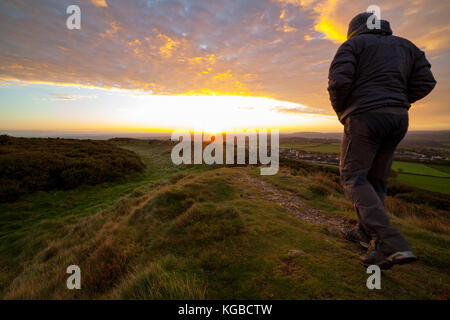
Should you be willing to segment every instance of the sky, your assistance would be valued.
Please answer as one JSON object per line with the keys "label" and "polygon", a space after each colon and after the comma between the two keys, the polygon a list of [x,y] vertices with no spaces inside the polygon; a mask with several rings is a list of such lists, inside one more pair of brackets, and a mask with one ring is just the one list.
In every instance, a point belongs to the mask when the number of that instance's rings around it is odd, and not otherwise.
{"label": "sky", "polygon": [[[329,65],[339,45],[344,42],[348,23],[353,16],[366,10],[369,5],[379,5],[382,18],[389,21],[395,35],[407,38],[425,51],[438,84],[429,96],[413,105],[410,112],[410,130],[450,129],[450,85],[450,26],[448,22],[450,2],[433,0],[366,1],[342,0],[103,0],[78,1],[74,0],[1,0],[0,5],[0,130],[154,131],[168,131],[176,129],[197,129],[211,132],[260,128],[275,128],[285,131],[341,131],[342,127],[331,107],[326,89]],[[81,30],[70,30],[66,27],[67,7],[74,4],[81,8]]]}

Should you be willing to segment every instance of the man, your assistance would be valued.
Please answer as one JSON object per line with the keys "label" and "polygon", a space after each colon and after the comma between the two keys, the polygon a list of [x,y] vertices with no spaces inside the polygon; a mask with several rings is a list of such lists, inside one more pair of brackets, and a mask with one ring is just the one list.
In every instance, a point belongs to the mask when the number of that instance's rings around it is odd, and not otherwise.
{"label": "man", "polygon": [[358,218],[358,227],[345,235],[348,240],[355,241],[369,248],[367,254],[360,258],[365,265],[377,265],[386,270],[396,264],[410,263],[417,260],[404,237],[391,224],[384,206],[386,193],[386,187],[395,149],[408,130],[408,110],[412,103],[424,97],[431,92],[436,83],[430,69],[431,65],[426,59],[424,53],[408,40],[393,35],[388,21],[381,20],[378,28],[368,29],[367,22],[372,13],[360,13],[350,22],[346,41],[340,46],[330,66],[328,87],[331,103],[340,120],[344,125],[344,133],[341,147],[340,164],[341,182],[347,195],[355,206]]}

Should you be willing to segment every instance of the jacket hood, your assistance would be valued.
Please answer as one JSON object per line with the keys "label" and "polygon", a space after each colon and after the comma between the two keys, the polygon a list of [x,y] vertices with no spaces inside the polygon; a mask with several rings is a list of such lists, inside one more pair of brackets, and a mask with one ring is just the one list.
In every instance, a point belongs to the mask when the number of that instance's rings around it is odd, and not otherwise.
{"label": "jacket hood", "polygon": [[368,18],[372,16],[372,13],[368,13],[364,12],[366,13],[361,13],[357,15],[353,18],[349,24],[347,35],[347,40],[356,35],[368,33],[377,34],[392,35],[392,31],[390,27],[390,23],[385,20],[380,20],[380,29],[371,29],[367,28],[367,22]]}

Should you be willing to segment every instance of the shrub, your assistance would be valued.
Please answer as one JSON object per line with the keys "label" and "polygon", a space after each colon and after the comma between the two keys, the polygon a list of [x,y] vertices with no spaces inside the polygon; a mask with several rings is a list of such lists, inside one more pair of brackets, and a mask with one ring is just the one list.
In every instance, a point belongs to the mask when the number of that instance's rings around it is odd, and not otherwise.
{"label": "shrub", "polygon": [[396,198],[404,200],[408,202],[417,204],[430,206],[430,207],[442,210],[447,210],[450,206],[450,195],[431,191],[423,190],[396,182],[390,182],[388,188],[388,195],[393,196]]}
{"label": "shrub", "polygon": [[325,195],[330,195],[332,194],[332,190],[327,186],[322,183],[318,182],[313,182],[309,187],[309,188],[313,194],[318,195],[324,196]]}
{"label": "shrub", "polygon": [[143,170],[145,166],[137,155],[131,151],[119,148],[109,142],[103,141],[63,139],[15,138],[7,136],[0,136],[0,202],[13,201],[25,194],[40,190],[63,189],[71,189],[83,185],[93,185],[105,182],[109,182]]}

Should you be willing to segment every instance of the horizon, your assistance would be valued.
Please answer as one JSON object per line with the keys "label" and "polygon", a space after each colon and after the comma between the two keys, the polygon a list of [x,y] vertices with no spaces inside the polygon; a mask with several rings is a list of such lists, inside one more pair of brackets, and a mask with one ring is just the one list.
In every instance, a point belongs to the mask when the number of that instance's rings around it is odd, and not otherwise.
{"label": "horizon", "polygon": [[[143,131],[145,132],[133,131],[128,132],[122,131],[109,132],[107,131],[92,131],[74,130],[70,131],[44,130],[0,130],[0,135],[6,135],[17,138],[50,138],[73,139],[86,139],[103,140],[115,138],[146,139],[170,139],[171,135],[174,131]],[[328,139],[332,136],[341,137],[343,131],[293,131],[291,132],[285,131],[280,133],[280,137],[293,136],[305,137],[309,135],[322,135]],[[406,139],[410,135],[418,134],[437,133],[449,133],[450,130],[409,130],[405,137]],[[215,132],[211,134],[219,133],[225,134],[228,131],[224,131],[220,132]],[[200,131],[204,134],[210,134],[212,132]],[[236,133],[239,134],[245,134],[244,130]],[[188,131],[192,133],[195,131]]]}

